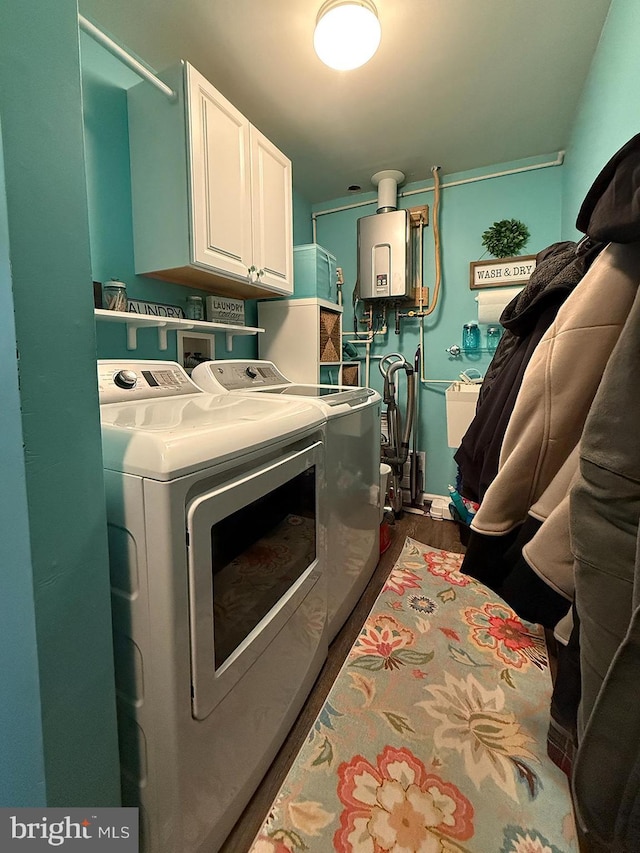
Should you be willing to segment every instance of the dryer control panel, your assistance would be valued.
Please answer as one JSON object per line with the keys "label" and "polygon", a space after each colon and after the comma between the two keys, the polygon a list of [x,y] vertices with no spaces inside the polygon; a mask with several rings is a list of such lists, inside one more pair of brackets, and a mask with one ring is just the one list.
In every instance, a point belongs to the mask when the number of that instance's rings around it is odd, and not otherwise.
{"label": "dryer control panel", "polygon": [[[217,385],[220,390],[237,391],[285,384],[289,382],[272,362],[256,360],[221,360],[217,361],[205,362],[206,370],[205,372],[210,379],[212,385]],[[198,375],[202,375],[200,371]]]}
{"label": "dryer control panel", "polygon": [[128,361],[114,360],[98,360],[98,375],[99,397],[101,404],[132,400],[155,399],[191,394],[200,394],[204,393],[191,380],[182,367],[176,362],[132,360]]}

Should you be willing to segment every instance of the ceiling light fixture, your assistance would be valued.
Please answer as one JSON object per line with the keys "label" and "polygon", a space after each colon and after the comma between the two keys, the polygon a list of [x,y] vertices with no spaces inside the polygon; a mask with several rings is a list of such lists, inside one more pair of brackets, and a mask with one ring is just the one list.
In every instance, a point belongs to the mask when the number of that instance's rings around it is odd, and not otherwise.
{"label": "ceiling light fixture", "polygon": [[381,29],[374,3],[369,0],[326,0],[319,10],[314,35],[314,49],[323,63],[336,70],[351,70],[365,64],[375,53],[380,43]]}

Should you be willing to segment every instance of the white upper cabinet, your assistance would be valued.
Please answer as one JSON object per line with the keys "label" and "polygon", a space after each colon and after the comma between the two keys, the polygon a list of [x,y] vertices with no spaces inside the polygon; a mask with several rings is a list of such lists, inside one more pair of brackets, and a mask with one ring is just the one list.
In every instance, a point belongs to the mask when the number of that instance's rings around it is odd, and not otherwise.
{"label": "white upper cabinet", "polygon": [[178,100],[172,103],[146,82],[129,89],[129,122],[136,272],[225,295],[244,299],[293,293],[292,208],[291,162],[250,123],[244,116],[189,64],[183,63],[159,76],[178,93]]}
{"label": "white upper cabinet", "polygon": [[191,66],[186,66],[187,82],[188,133],[191,195],[190,215],[193,238],[194,262],[203,266],[226,271],[240,278],[246,278],[253,262],[250,139],[250,123]]}
{"label": "white upper cabinet", "polygon": [[268,139],[255,128],[250,127],[253,233],[253,257],[260,283],[271,288],[284,291],[291,295],[293,291],[292,181],[291,163]]}

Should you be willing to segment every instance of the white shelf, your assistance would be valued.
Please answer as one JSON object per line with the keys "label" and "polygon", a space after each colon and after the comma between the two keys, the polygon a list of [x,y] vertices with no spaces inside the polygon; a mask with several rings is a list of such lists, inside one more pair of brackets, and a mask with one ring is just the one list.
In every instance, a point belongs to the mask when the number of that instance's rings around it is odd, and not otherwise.
{"label": "white shelf", "polygon": [[97,321],[124,323],[127,328],[127,350],[133,350],[137,349],[137,329],[143,327],[158,327],[158,345],[160,350],[167,350],[167,331],[172,330],[191,330],[211,334],[222,333],[226,335],[226,349],[231,352],[234,336],[253,335],[264,332],[263,328],[175,318],[166,318],[101,309],[95,309],[94,313]]}

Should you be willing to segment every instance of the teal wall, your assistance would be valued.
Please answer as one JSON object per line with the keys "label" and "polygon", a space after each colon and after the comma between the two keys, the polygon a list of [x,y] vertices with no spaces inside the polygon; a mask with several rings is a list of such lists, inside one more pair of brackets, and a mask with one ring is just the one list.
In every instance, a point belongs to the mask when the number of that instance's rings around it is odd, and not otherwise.
{"label": "teal wall", "polygon": [[[313,242],[312,221],[312,205],[299,193],[294,190],[293,195],[293,239],[294,245],[305,245]],[[295,169],[294,171],[294,183],[295,181]]]}
{"label": "teal wall", "polygon": [[[437,309],[425,322],[425,378],[432,380],[455,380],[462,371],[472,367],[484,372],[490,361],[489,353],[453,358],[445,351],[451,344],[460,343],[463,323],[477,317],[476,293],[469,288],[469,264],[483,255],[481,235],[494,221],[506,218],[520,218],[528,227],[532,236],[522,253],[533,254],[560,239],[561,197],[561,167],[544,168],[501,177],[489,178],[447,188],[446,183],[555,160],[556,154],[547,157],[498,165],[488,170],[442,176],[440,223],[442,250],[442,287]],[[452,450],[446,446],[445,384],[427,383],[421,387],[419,403],[420,413],[418,449],[426,451],[426,493],[447,494],[447,484],[454,482],[456,470]],[[344,331],[354,328],[351,297],[357,273],[356,232],[358,217],[375,213],[375,193],[371,193],[371,206],[317,216],[317,242],[335,255],[344,272]],[[395,336],[392,318],[387,336],[377,340],[372,350],[373,356],[400,351],[412,364],[419,339],[418,320],[403,320],[400,336]],[[425,231],[424,282],[432,295],[434,280],[433,228],[431,224]],[[433,216],[433,193],[428,191],[433,182],[408,185],[400,190],[413,190],[425,186],[425,192],[402,199],[398,205],[403,208],[427,203]],[[314,213],[355,202],[353,198],[343,198],[314,207]],[[380,390],[382,382],[377,362],[373,362],[370,384]]]}
{"label": "teal wall", "polygon": [[635,0],[613,0],[583,92],[572,132],[571,142],[567,151],[563,192],[563,233],[567,239],[576,239],[575,220],[584,196],[602,168],[615,152],[640,130],[640,101],[635,94],[640,76],[640,4]]}
{"label": "teal wall", "polygon": [[29,535],[26,486],[15,339],[15,330],[2,145],[0,137],[0,483],[0,564],[3,576],[0,616],[3,640],[0,646],[0,670],[2,674],[2,698],[0,702],[0,806],[45,805],[44,762],[39,694],[39,682],[33,592],[33,581]]}
{"label": "teal wall", "polygon": [[[14,524],[13,538],[17,540],[16,561],[8,571],[3,560],[3,577],[9,577],[9,595],[2,608],[16,604],[12,620],[19,618],[25,642],[4,684],[0,704],[5,718],[8,703],[24,712],[24,732],[14,745],[17,749],[33,733],[34,743],[25,748],[25,772],[31,767],[34,779],[22,786],[22,805],[40,805],[63,806],[116,805],[120,803],[105,508],[95,366],[95,345],[83,148],[76,0],[26,0],[4,4],[0,34],[0,119],[2,123],[8,228],[0,238],[4,246],[8,237],[15,335],[4,312],[0,312],[6,360],[2,370],[2,389],[8,393],[1,440],[3,470],[22,433],[21,447],[10,474],[8,499],[15,503],[10,510],[23,520]],[[13,763],[4,750],[0,771],[3,791]],[[6,259],[1,270],[4,307],[10,315]],[[42,737],[37,737],[38,711],[33,698],[37,674],[39,681]],[[15,689],[16,667],[23,663],[26,695]],[[18,358],[21,417],[15,399],[16,351]],[[38,672],[34,672],[33,617],[37,638]],[[12,642],[11,629],[3,622],[3,644]],[[3,512],[3,531],[12,516]],[[30,567],[25,528],[29,525]],[[33,575],[32,601],[27,599]]]}

